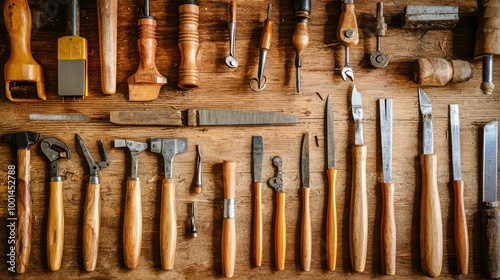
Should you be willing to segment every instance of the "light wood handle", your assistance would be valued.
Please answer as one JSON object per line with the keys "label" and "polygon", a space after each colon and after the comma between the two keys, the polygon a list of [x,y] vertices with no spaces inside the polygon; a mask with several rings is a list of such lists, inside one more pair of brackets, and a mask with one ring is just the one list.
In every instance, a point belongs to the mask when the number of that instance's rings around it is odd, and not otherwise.
{"label": "light wood handle", "polygon": [[50,181],[50,199],[48,213],[47,240],[47,256],[49,269],[52,271],[56,271],[60,269],[62,260],[64,240],[64,215],[63,192],[63,181],[55,182]]}
{"label": "light wood handle", "polygon": [[276,270],[280,271],[284,270],[285,266],[286,250],[286,226],[285,203],[285,192],[276,192],[276,208],[275,231],[275,248]]}
{"label": "light wood handle", "polygon": [[475,35],[476,39],[474,55],[475,58],[485,55],[500,55],[500,47],[498,43],[497,43],[500,38],[500,30],[498,30],[498,16],[500,13],[500,3],[495,0],[484,0],[478,2],[477,17],[478,24]]}
{"label": "light wood handle", "polygon": [[117,60],[117,30],[118,8],[118,0],[97,0],[98,23],[99,29],[100,62],[101,70],[101,86],[103,94],[114,94],[116,90]]}
{"label": "light wood handle", "polygon": [[328,189],[327,219],[326,224],[326,249],[327,267],[329,271],[335,271],[336,267],[337,255],[337,222],[336,199],[336,181],[337,169],[333,168],[327,169]]}
{"label": "light wood handle", "polygon": [[467,224],[464,203],[464,184],[462,180],[457,180],[453,182],[454,190],[454,227],[455,247],[457,259],[457,267],[458,273],[464,275],[468,274],[469,250],[469,244],[468,237]]}
{"label": "light wood handle", "polygon": [[[235,218],[224,217],[223,221],[222,236],[222,259],[223,273],[225,277],[233,277],[234,273],[236,256],[236,227]],[[223,161],[223,175],[224,195],[224,199],[234,199],[235,195],[236,183],[235,171],[236,167],[236,163],[233,161]]]}
{"label": "light wood handle", "polygon": [[[348,4],[342,4],[342,12],[339,19],[339,23],[337,31],[337,40],[345,46],[349,47],[353,47],[357,45],[359,40],[359,35],[356,16],[355,13],[355,9],[354,4],[350,3]],[[348,30],[352,31],[352,37],[347,37],[346,32]]]}
{"label": "light wood handle", "polygon": [[496,207],[485,207],[482,211],[482,218],[483,250],[484,264],[487,275],[491,278],[500,278],[500,210]]}
{"label": "light wood handle", "polygon": [[184,4],[179,6],[179,23],[178,46],[180,51],[181,59],[179,69],[178,86],[182,89],[190,89],[199,87],[198,80],[198,71],[196,62],[199,45],[199,35],[198,31],[199,19],[199,6],[194,4]]}
{"label": "light wood handle", "polygon": [[422,180],[422,184],[420,216],[420,246],[421,264],[423,272],[431,277],[437,277],[441,274],[443,253],[443,231],[440,202],[437,184],[437,156],[432,154],[421,154]]}
{"label": "light wood handle", "polygon": [[254,262],[256,267],[260,267],[262,264],[262,249],[263,239],[262,216],[262,182],[255,182],[254,185],[255,198],[254,199]]}
{"label": "light wood handle", "polygon": [[139,179],[129,179],[127,182],[126,196],[124,214],[123,236],[124,258],[126,267],[130,269],[134,269],[138,266],[141,249],[142,239],[142,215],[141,192],[141,185]]}
{"label": "light wood handle", "polygon": [[367,251],[368,229],[367,195],[366,184],[366,164],[367,148],[363,145],[356,145],[352,147],[352,169],[353,167],[350,207],[350,213],[349,236],[351,264],[354,272],[363,272],[365,268]]}
{"label": "light wood handle", "polygon": [[269,50],[271,45],[272,35],[272,29],[273,31],[272,24],[273,24],[272,20],[267,19],[264,21],[264,25],[263,30],[262,32],[259,47],[260,45],[260,49]]}
{"label": "light wood handle", "polygon": [[175,200],[175,185],[173,179],[163,179],[162,184],[162,199],[161,203],[160,226],[160,245],[161,265],[163,270],[170,270],[174,268],[175,254],[176,250],[177,232]]}
{"label": "light wood handle", "polygon": [[231,20],[229,21],[236,22],[236,15],[237,1],[235,0],[231,0],[230,3],[231,16]]}
{"label": "light wood handle", "polygon": [[394,184],[390,183],[383,183],[381,188],[382,190],[382,204],[381,227],[381,253],[382,273],[389,275],[395,275],[396,271],[396,229],[394,207]]}
{"label": "light wood handle", "polygon": [[309,36],[307,27],[308,19],[309,18],[305,18],[297,22],[295,30],[292,37],[292,42],[294,47],[296,51],[296,56],[300,56],[302,52],[305,48],[307,48],[309,41]]}
{"label": "light wood handle", "polygon": [[300,247],[301,261],[302,266],[304,271],[310,271],[311,258],[312,238],[311,227],[310,204],[310,188],[302,188],[303,200],[303,204],[302,219],[301,223],[302,227],[301,234],[301,243]]}
{"label": "light wood handle", "polygon": [[15,242],[16,246],[16,273],[23,273],[27,271],[29,264],[31,249],[32,227],[32,204],[30,186],[30,150],[19,149],[17,150],[18,178],[16,193],[17,213],[17,225]]}
{"label": "light wood handle", "polygon": [[100,223],[101,202],[100,199],[100,184],[89,184],[87,186],[87,193],[84,212],[83,239],[83,253],[84,267],[86,271],[91,271],[95,270],[97,260],[99,239]]}

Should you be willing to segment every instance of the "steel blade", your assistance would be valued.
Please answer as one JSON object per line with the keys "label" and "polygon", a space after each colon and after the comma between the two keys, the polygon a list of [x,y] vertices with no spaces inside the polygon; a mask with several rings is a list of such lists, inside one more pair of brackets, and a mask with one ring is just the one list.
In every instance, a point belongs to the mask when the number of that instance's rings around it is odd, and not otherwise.
{"label": "steel blade", "polygon": [[420,88],[418,88],[419,98],[420,110],[422,115],[423,121],[423,154],[433,154],[433,139],[432,116],[432,108],[431,103],[426,93]]}
{"label": "steel blade", "polygon": [[460,140],[459,117],[459,108],[457,104],[450,104],[449,108],[450,116],[451,141],[452,162],[453,172],[453,178],[456,182],[456,180],[461,180],[461,163],[460,144]]}
{"label": "steel blade", "polygon": [[326,132],[327,166],[329,168],[334,168],[335,166],[335,161],[334,138],[334,118],[332,101],[331,100],[330,95],[328,95],[326,103],[326,114],[325,118]]}
{"label": "steel blade", "polygon": [[498,142],[498,122],[494,120],[485,125],[484,129],[483,146],[483,172],[482,176],[483,190],[483,202],[497,202],[497,164]]}
{"label": "steel blade", "polygon": [[258,125],[286,125],[299,123],[299,119],[295,116],[286,114],[270,112],[247,111],[237,110],[197,110],[197,126],[217,126]]}
{"label": "steel blade", "polygon": [[302,187],[304,188],[308,188],[310,187],[309,183],[310,179],[309,168],[309,134],[307,131],[303,136],[302,146],[301,153],[301,177]]}
{"label": "steel blade", "polygon": [[252,139],[252,151],[253,173],[253,181],[256,182],[262,182],[262,177],[263,155],[263,137],[261,136],[253,136]]}
{"label": "steel blade", "polygon": [[355,144],[358,145],[363,145],[363,135],[362,122],[363,114],[362,105],[361,94],[356,90],[356,86],[353,86],[352,93],[352,100],[351,98],[352,110],[353,118],[355,122]]}
{"label": "steel blade", "polygon": [[381,136],[382,155],[383,175],[383,179],[384,183],[392,183],[392,125],[393,121],[392,106],[392,99],[381,99],[379,103],[380,116]]}
{"label": "steel blade", "polygon": [[67,115],[47,114],[30,114],[29,117],[30,120],[47,121],[89,121],[90,119],[88,116],[84,115]]}

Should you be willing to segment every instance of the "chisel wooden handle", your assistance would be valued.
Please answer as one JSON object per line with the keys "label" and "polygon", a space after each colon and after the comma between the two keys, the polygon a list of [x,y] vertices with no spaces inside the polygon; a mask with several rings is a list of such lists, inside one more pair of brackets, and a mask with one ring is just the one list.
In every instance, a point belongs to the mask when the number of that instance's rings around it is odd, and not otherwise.
{"label": "chisel wooden handle", "polygon": [[486,206],[482,211],[482,216],[483,252],[486,274],[491,278],[500,278],[500,211],[497,206],[493,207]]}
{"label": "chisel wooden handle", "polygon": [[269,19],[267,19],[264,21],[264,25],[260,40],[259,47],[262,50],[269,50],[271,45],[272,38],[272,34],[273,26],[272,28],[273,21]]}
{"label": "chisel wooden handle", "polygon": [[118,0],[97,0],[98,23],[99,29],[100,60],[101,70],[101,84],[102,92],[106,94],[114,94],[116,91],[117,56],[117,29],[118,7]]}
{"label": "chisel wooden handle", "polygon": [[351,264],[354,272],[363,272],[365,268],[367,251],[368,229],[367,195],[366,184],[366,165],[367,149],[365,145],[356,145],[352,147],[352,165],[353,169],[350,208],[350,221],[349,230],[350,252]]}
{"label": "chisel wooden handle", "polygon": [[345,46],[349,47],[353,47],[357,45],[359,40],[359,35],[356,16],[355,13],[355,9],[354,4],[350,3],[342,3],[342,12],[339,19],[339,25],[337,31],[337,40]]}
{"label": "chisel wooden handle", "polygon": [[83,255],[84,267],[86,271],[91,271],[95,270],[98,253],[98,249],[100,225],[100,214],[101,210],[100,193],[100,184],[89,184],[87,186],[87,194],[85,203],[83,227]]}
{"label": "chisel wooden handle", "polygon": [[420,248],[421,264],[423,272],[431,277],[437,277],[441,274],[443,253],[443,231],[440,202],[437,184],[437,156],[432,154],[421,154],[422,180],[421,204],[420,213]]}
{"label": "chisel wooden handle", "polygon": [[276,192],[276,208],[275,231],[275,249],[276,269],[279,271],[284,270],[285,266],[286,250],[286,226],[285,203],[285,192]]}
{"label": "chisel wooden handle", "polygon": [[234,275],[236,252],[236,230],[234,202],[236,183],[235,173],[236,163],[233,161],[223,161],[223,174],[224,196],[224,215],[222,233],[222,259],[223,273],[225,277],[233,277]]}
{"label": "chisel wooden handle", "polygon": [[198,22],[199,14],[198,0],[182,0],[179,6],[179,25],[178,46],[180,51],[181,59],[179,69],[178,86],[182,89],[190,89],[198,87],[198,71],[196,61],[199,44]]}
{"label": "chisel wooden handle", "polygon": [[262,217],[262,182],[255,182],[254,185],[255,198],[254,199],[254,262],[256,267],[260,267],[262,264],[262,242],[263,238]]}
{"label": "chisel wooden handle", "polygon": [[469,250],[469,246],[467,226],[464,203],[464,184],[462,180],[457,180],[453,182],[454,190],[454,228],[455,246],[457,261],[457,267],[458,273],[464,275],[468,273]]}
{"label": "chisel wooden handle", "polygon": [[64,240],[64,216],[63,193],[63,186],[62,181],[50,181],[50,199],[48,213],[47,240],[47,252],[48,266],[51,271],[56,271],[60,269],[62,260]]}
{"label": "chisel wooden handle", "polygon": [[173,179],[164,179],[162,182],[162,199],[161,203],[160,226],[160,245],[161,265],[163,270],[170,270],[174,268],[175,254],[176,250],[177,230],[175,204],[175,185]]}
{"label": "chisel wooden handle", "polygon": [[328,201],[327,210],[326,233],[326,249],[327,267],[329,271],[335,271],[336,267],[337,253],[337,222],[336,199],[336,181],[337,169],[333,168],[328,168],[327,172],[328,184]]}
{"label": "chisel wooden handle", "polygon": [[141,193],[141,185],[138,178],[129,178],[127,182],[126,196],[124,214],[123,236],[124,258],[126,267],[130,269],[134,269],[138,266],[142,241],[142,216]]}
{"label": "chisel wooden handle", "polygon": [[395,275],[396,267],[396,229],[394,207],[394,184],[390,183],[383,183],[381,188],[382,190],[382,205],[381,228],[381,253],[382,273],[389,275]]}
{"label": "chisel wooden handle", "polygon": [[16,246],[16,273],[23,273],[27,271],[29,264],[31,249],[32,225],[32,204],[30,186],[30,150],[26,149],[18,149],[17,152],[18,174],[16,194],[17,212],[17,225],[15,242]]}
{"label": "chisel wooden handle", "polygon": [[303,200],[303,206],[301,226],[302,226],[301,231],[301,246],[300,244],[301,263],[304,271],[310,271],[311,257],[311,251],[312,245],[311,247],[312,239],[311,227],[310,204],[310,188],[302,188]]}

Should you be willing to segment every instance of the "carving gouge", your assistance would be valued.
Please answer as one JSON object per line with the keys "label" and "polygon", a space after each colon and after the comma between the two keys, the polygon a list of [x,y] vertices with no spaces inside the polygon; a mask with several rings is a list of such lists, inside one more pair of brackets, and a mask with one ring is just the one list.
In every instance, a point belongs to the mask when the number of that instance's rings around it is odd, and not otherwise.
{"label": "carving gouge", "polygon": [[342,12],[340,16],[336,35],[338,40],[345,48],[345,65],[342,70],[341,75],[344,82],[348,77],[352,82],[354,78],[353,71],[349,64],[349,48],[357,45],[359,40],[359,34],[358,30],[357,21],[354,8],[353,0],[343,0],[342,8]]}
{"label": "carving gouge", "polygon": [[460,145],[459,114],[459,108],[457,104],[451,104],[449,107],[450,119],[451,141],[452,164],[453,168],[454,207],[454,228],[455,248],[457,260],[457,267],[458,273],[464,275],[468,273],[469,245],[468,239],[467,224],[464,203],[464,182],[462,181],[461,170]]}
{"label": "carving gouge", "polygon": [[237,5],[236,0],[231,0],[230,3],[230,11],[231,17],[229,23],[228,22],[229,35],[230,51],[229,56],[226,57],[225,62],[227,66],[231,68],[235,68],[238,67],[238,62],[235,57],[235,41],[236,19],[236,9]]}
{"label": "carving gouge", "polygon": [[292,42],[294,47],[296,51],[295,63],[296,71],[296,89],[297,93],[301,93],[301,76],[300,72],[301,66],[301,55],[302,51],[306,48],[309,42],[309,36],[307,26],[310,16],[311,4],[311,0],[295,0],[294,5],[295,11],[295,15],[297,22],[294,34],[293,33]]}
{"label": "carving gouge", "polygon": [[118,0],[97,0],[98,23],[99,29],[100,62],[101,76],[101,89],[104,94],[114,94],[116,90],[117,60],[117,30],[118,8]]}
{"label": "carving gouge", "polygon": [[326,132],[326,142],[327,164],[328,191],[327,221],[326,222],[326,254],[328,270],[335,271],[336,267],[337,253],[337,222],[336,199],[336,180],[337,170],[335,167],[334,133],[334,119],[332,102],[329,94],[328,96],[326,106],[326,114],[325,118]]}
{"label": "carving gouge", "polygon": [[482,182],[483,188],[482,193],[483,209],[481,210],[482,216],[482,226],[483,252],[485,268],[487,275],[491,278],[500,278],[500,211],[498,207],[497,189],[498,147],[498,122],[495,120],[490,122],[484,127],[483,148],[483,167]]}
{"label": "carving gouge", "polygon": [[443,231],[440,202],[437,183],[437,157],[433,152],[432,108],[430,100],[423,90],[419,87],[419,101],[423,122],[423,153],[421,156],[422,180],[422,185],[420,215],[420,253],[422,270],[427,275],[431,277],[437,277],[441,274],[443,253]]}
{"label": "carving gouge", "polygon": [[234,271],[236,255],[236,234],[235,211],[235,206],[234,202],[236,183],[235,173],[236,163],[233,161],[223,161],[223,168],[224,202],[222,237],[222,246],[221,250],[222,254],[222,259],[223,273],[225,277],[234,277]]}
{"label": "carving gouge", "polygon": [[305,133],[303,137],[301,155],[301,178],[303,201],[302,215],[301,226],[300,255],[301,263],[304,271],[310,271],[311,257],[311,248],[312,236],[311,229],[310,202],[309,167],[309,133]]}
{"label": "carving gouge", "polygon": [[267,55],[271,45],[272,31],[272,25],[273,23],[271,19],[271,10],[272,8],[271,3],[268,3],[267,17],[265,21],[264,20],[264,25],[260,40],[259,49],[260,47],[259,65],[258,72],[258,76],[249,81],[249,85],[252,90],[257,92],[264,90],[267,84],[267,79],[264,73],[267,57]]}
{"label": "carving gouge", "polygon": [[283,163],[281,157],[275,156],[273,159],[273,165],[277,168],[277,173],[276,177],[273,177],[268,180],[269,185],[276,191],[276,206],[275,229],[275,253],[276,269],[279,271],[284,270],[285,266],[286,250],[286,226],[285,203],[285,194],[283,185],[282,168]]}
{"label": "carving gouge", "polygon": [[197,149],[196,168],[196,180],[195,185],[194,192],[199,194],[200,193],[202,192],[202,185],[203,187],[202,178],[202,153],[200,145],[197,145]]}
{"label": "carving gouge", "polygon": [[394,207],[394,185],[392,182],[392,123],[393,116],[392,111],[392,99],[380,99],[379,103],[380,115],[381,140],[382,152],[383,180],[382,187],[382,204],[381,227],[381,252],[382,272],[387,275],[395,275],[396,255],[396,231]]}
{"label": "carving gouge", "polygon": [[263,140],[262,136],[252,136],[252,151],[253,173],[254,195],[254,260],[255,266],[260,267],[262,263],[262,240],[263,236],[262,219],[262,177],[263,155]]}
{"label": "carving gouge", "polygon": [[366,261],[368,234],[368,222],[367,201],[366,178],[366,165],[367,149],[363,141],[363,135],[362,124],[363,112],[361,98],[361,94],[357,91],[355,86],[353,86],[352,93],[352,112],[355,125],[355,144],[352,148],[352,177],[350,214],[349,235],[351,264],[354,272],[364,272]]}

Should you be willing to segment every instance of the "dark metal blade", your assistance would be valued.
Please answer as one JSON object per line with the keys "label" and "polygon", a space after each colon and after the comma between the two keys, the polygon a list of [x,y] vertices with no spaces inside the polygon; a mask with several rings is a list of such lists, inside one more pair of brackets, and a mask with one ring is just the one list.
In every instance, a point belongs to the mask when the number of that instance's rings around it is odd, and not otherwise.
{"label": "dark metal blade", "polygon": [[253,173],[253,181],[256,182],[262,182],[262,177],[263,155],[263,137],[261,136],[253,136],[252,139],[252,151]]}
{"label": "dark metal blade", "polygon": [[483,172],[482,176],[483,190],[483,202],[497,202],[497,165],[498,143],[498,122],[496,121],[492,121],[485,125],[484,129],[483,146]]}
{"label": "dark metal blade", "polygon": [[423,154],[433,154],[433,139],[432,116],[432,108],[430,100],[425,92],[420,88],[418,88],[420,109],[422,115],[423,121]]}
{"label": "dark metal blade", "polygon": [[382,155],[383,175],[383,179],[384,183],[392,183],[392,120],[392,99],[381,99],[379,104],[380,114],[381,136]]}
{"label": "dark metal blade", "polygon": [[456,180],[461,180],[461,165],[460,144],[460,140],[459,117],[459,108],[457,104],[450,104],[449,106],[450,118],[451,140],[452,163],[453,171],[453,178],[456,182]]}
{"label": "dark metal blade", "polygon": [[304,188],[308,188],[310,187],[309,183],[310,179],[309,168],[309,134],[307,131],[303,136],[302,146],[301,153],[301,177],[302,187]]}
{"label": "dark metal blade", "polygon": [[282,125],[299,123],[299,120],[296,116],[279,113],[251,111],[231,110],[197,110],[197,119],[198,117],[197,125],[202,126],[217,126],[260,125]]}
{"label": "dark metal blade", "polygon": [[325,118],[326,132],[326,136],[327,158],[327,167],[330,168],[334,168],[335,166],[335,162],[334,139],[334,118],[332,101],[331,100],[330,96],[329,94],[326,103],[326,114]]}

